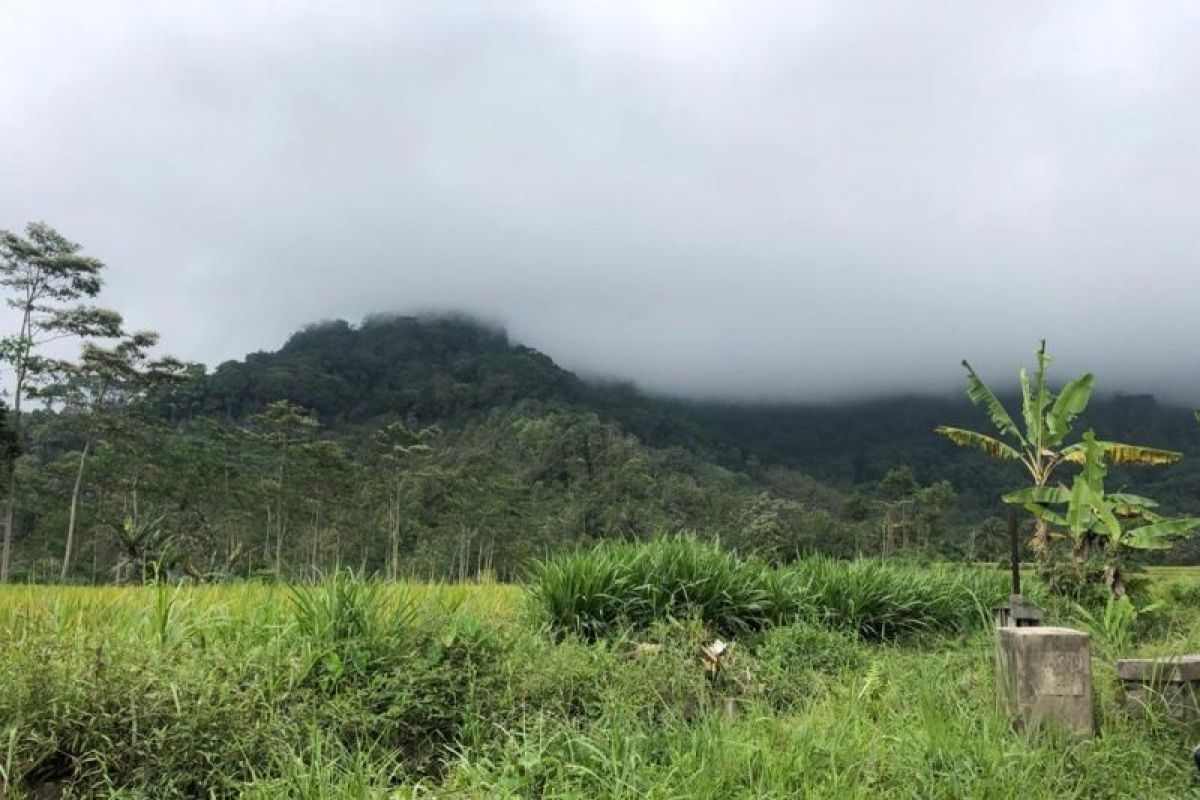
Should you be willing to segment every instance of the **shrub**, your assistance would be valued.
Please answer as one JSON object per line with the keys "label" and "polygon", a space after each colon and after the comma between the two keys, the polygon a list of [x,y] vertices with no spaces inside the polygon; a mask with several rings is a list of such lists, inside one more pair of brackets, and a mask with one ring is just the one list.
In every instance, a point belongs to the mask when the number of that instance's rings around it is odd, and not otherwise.
{"label": "shrub", "polygon": [[830,629],[808,622],[797,622],[765,631],[755,648],[758,693],[772,708],[785,711],[793,710],[816,694],[824,680],[842,671],[863,669],[869,660],[869,649],[851,632]]}

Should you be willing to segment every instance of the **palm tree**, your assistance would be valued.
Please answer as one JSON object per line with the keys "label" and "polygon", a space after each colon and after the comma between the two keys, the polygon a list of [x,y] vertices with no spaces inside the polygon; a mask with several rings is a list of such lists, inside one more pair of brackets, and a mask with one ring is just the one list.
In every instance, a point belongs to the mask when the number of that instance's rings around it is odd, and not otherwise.
{"label": "palm tree", "polygon": [[[1046,372],[1050,359],[1043,339],[1036,354],[1037,364],[1032,383],[1024,367],[1019,372],[1024,430],[1018,426],[995,394],[982,380],[966,359],[962,362],[968,374],[968,398],[986,411],[1000,436],[994,436],[951,426],[938,426],[934,431],[960,446],[979,449],[996,458],[1021,462],[1032,482],[1032,486],[1026,490],[1004,496],[1005,502],[1034,503],[1053,501],[1050,495],[1057,497],[1057,491],[1048,484],[1055,470],[1062,463],[1085,464],[1087,445],[1083,442],[1065,443],[1075,420],[1086,408],[1094,387],[1094,375],[1088,373],[1068,382],[1056,396],[1046,384]],[[1158,465],[1174,463],[1183,456],[1178,452],[1096,439],[1095,445],[1110,464]],[[1048,537],[1047,523],[1043,517],[1037,517],[1033,547],[1040,555],[1045,549]]]}

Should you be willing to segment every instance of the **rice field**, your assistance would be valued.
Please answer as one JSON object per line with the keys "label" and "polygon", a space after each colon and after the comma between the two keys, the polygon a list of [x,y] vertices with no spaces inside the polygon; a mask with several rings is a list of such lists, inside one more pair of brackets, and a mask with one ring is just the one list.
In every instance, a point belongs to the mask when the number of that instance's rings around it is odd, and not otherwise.
{"label": "rice field", "polygon": [[[661,543],[658,553],[606,553],[548,564],[527,587],[496,584],[388,584],[337,576],[318,586],[0,587],[0,795],[7,797],[160,797],[965,798],[1168,798],[1200,795],[1190,753],[1200,730],[1154,713],[1138,718],[1123,712],[1111,660],[1126,654],[1200,652],[1200,581],[1192,573],[1159,571],[1134,608],[1156,605],[1130,622],[1115,623],[1100,610],[1048,602],[1051,621],[1091,630],[1099,735],[1086,741],[1050,730],[1016,733],[995,703],[991,630],[977,614],[941,614],[968,595],[1003,589],[982,571],[865,562],[796,564],[784,579],[764,565],[714,561],[711,552]],[[929,616],[925,624],[879,630],[862,626],[846,609]],[[715,670],[698,653],[717,637],[731,646]],[[595,590],[586,602],[549,596],[590,582]],[[571,614],[598,614],[604,625],[578,627]],[[790,613],[764,613],[771,597],[792,603]]]}

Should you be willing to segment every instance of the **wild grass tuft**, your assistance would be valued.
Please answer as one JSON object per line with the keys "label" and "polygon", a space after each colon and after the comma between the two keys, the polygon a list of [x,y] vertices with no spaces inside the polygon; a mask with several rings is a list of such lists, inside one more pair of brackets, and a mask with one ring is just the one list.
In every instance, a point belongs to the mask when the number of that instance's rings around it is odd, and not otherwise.
{"label": "wild grass tuft", "polygon": [[742,559],[712,543],[684,536],[655,539],[645,543],[611,542],[547,559],[536,567],[528,588],[533,605],[549,629],[561,635],[576,634],[592,640],[627,627],[642,628],[657,620],[696,617],[715,632],[731,636],[801,619],[817,620],[830,626],[852,630],[865,639],[889,639],[921,632],[947,633],[971,630],[987,620],[989,610],[1008,596],[1007,578],[1000,572],[967,568],[933,568],[862,559],[847,562],[815,556],[784,567],[771,567],[756,559]]}
{"label": "wild grass tuft", "polygon": [[576,634],[592,640],[624,627],[640,628],[659,620],[697,618],[714,631],[729,635],[756,630],[772,622],[778,615],[766,576],[767,568],[758,561],[740,559],[715,544],[688,537],[660,537],[644,543],[609,541],[588,549],[552,557],[536,566],[528,589],[534,606],[551,629],[561,634]]}

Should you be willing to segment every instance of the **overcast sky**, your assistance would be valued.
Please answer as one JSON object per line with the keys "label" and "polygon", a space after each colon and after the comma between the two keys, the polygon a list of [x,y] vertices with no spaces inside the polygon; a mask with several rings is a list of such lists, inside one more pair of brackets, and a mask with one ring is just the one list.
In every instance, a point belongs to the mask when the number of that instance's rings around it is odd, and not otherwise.
{"label": "overcast sky", "polygon": [[1103,388],[1200,394],[1200,6],[1193,3],[652,2],[157,2],[0,2],[0,229],[44,219],[109,264],[105,301],[138,326],[159,329],[169,351],[210,364],[279,345],[298,325],[325,318],[436,308],[477,312],[504,323],[514,337],[585,373],[624,377],[661,391],[817,399],[854,393],[959,387],[964,355],[1001,383],[1047,337],[1063,371],[1093,367]]}

